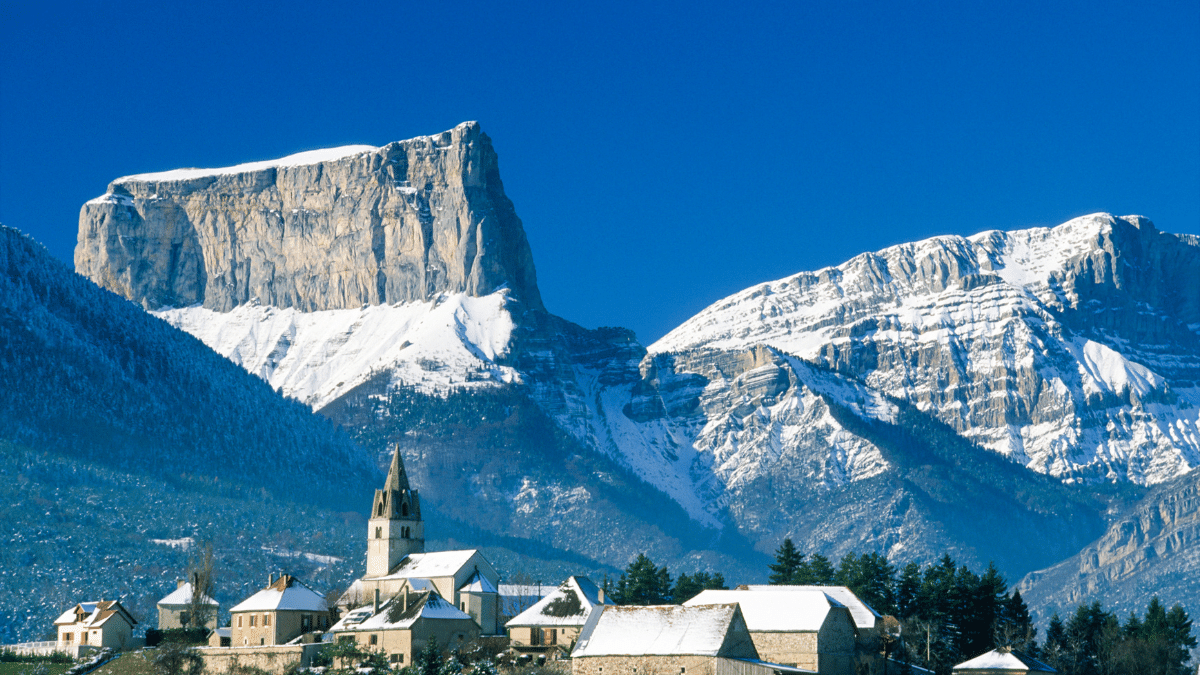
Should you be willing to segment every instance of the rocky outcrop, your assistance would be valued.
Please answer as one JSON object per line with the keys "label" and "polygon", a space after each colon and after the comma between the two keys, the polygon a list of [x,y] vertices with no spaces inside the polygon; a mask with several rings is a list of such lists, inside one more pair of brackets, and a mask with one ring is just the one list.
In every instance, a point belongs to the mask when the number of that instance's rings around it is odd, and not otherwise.
{"label": "rocky outcrop", "polygon": [[76,270],[96,283],[148,308],[200,305],[221,312],[249,302],[308,311],[429,300],[444,292],[483,296],[505,286],[527,308],[542,309],[531,252],[520,221],[501,184],[496,153],[477,123],[469,122],[442,133],[372,148],[363,146],[306,153],[279,160],[211,170],[184,170],[125,177],[111,183],[106,194],[83,205],[75,254]]}
{"label": "rocky outcrop", "polygon": [[1101,598],[1106,608],[1123,616],[1130,611],[1142,611],[1150,597],[1157,595],[1169,606],[1178,600],[1191,607],[1200,596],[1200,485],[1200,472],[1193,472],[1156,488],[1134,507],[1114,520],[1103,535],[1076,555],[1050,568],[1029,574],[1020,584],[1022,595],[1046,619],[1055,611],[1064,617],[1081,604]]}

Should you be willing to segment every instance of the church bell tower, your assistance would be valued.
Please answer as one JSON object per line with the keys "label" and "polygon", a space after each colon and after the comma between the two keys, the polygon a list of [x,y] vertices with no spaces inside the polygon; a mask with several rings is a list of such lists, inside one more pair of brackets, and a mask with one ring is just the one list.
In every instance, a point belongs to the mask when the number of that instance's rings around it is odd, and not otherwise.
{"label": "church bell tower", "polygon": [[367,577],[385,576],[410,553],[424,553],[424,536],[418,493],[410,488],[399,449],[397,444],[384,488],[376,491],[368,526]]}

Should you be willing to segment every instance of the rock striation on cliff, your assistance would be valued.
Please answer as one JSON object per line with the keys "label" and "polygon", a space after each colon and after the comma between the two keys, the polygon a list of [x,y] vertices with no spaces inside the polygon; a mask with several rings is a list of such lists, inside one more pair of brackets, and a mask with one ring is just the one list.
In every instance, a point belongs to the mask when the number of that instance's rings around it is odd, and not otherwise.
{"label": "rock striation on cliff", "polygon": [[108,289],[151,309],[197,305],[223,313],[250,302],[307,312],[431,300],[443,292],[483,296],[505,287],[529,309],[542,309],[531,252],[519,218],[505,194],[491,141],[473,121],[442,133],[388,144],[382,147],[354,146],[302,153],[281,159],[218,169],[187,169],[124,177],[111,182],[106,193],[82,206],[75,258],[76,271]]}

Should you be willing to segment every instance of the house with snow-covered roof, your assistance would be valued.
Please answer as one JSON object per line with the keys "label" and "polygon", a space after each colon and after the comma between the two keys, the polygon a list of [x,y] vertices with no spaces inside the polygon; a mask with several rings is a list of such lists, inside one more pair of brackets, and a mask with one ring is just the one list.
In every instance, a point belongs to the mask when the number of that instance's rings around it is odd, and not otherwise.
{"label": "house with snow-covered roof", "polygon": [[684,607],[736,603],[740,608],[749,633],[762,660],[793,666],[826,675],[856,675],[856,628],[849,609],[842,603],[822,591],[712,590],[706,590],[684,603]]}
{"label": "house with snow-covered roof", "polygon": [[685,606],[599,606],[591,613],[571,654],[572,675],[611,675],[617,673],[682,673],[686,675],[713,675],[728,673],[747,675],[773,675],[777,673],[799,673],[803,670],[764,662],[760,658],[737,603]]}
{"label": "house with snow-covered roof", "polygon": [[817,591],[824,593],[842,604],[849,610],[856,629],[856,659],[862,671],[869,674],[882,673],[884,668],[882,652],[881,634],[883,621],[882,616],[845,586],[801,585],[742,585],[737,589],[764,592],[800,591],[804,592]]}
{"label": "house with snow-covered roof", "polygon": [[351,610],[328,630],[335,641],[352,641],[365,651],[385,653],[393,667],[401,667],[412,664],[413,656],[421,652],[432,637],[442,649],[458,650],[480,636],[480,627],[469,614],[446,601],[432,587],[422,591],[410,592],[406,589],[383,604],[375,604]]}
{"label": "house with snow-covered roof", "polygon": [[476,621],[483,635],[497,635],[503,630],[499,620],[499,575],[478,549],[426,553],[418,492],[410,488],[400,451],[396,447],[384,488],[376,491],[369,520],[366,574],[351,585],[338,601],[339,606],[349,610],[385,602],[403,592],[416,593],[432,587],[445,601],[467,613]]}
{"label": "house with snow-covered roof", "polygon": [[[178,579],[176,589],[158,601],[157,605],[158,617],[158,629],[165,629],[183,628],[185,624],[189,626],[193,626],[188,612],[192,602],[192,584]],[[219,603],[208,595],[204,595],[201,601],[211,609],[202,627],[211,628],[216,628]]]}
{"label": "house with snow-covered roof", "polygon": [[552,592],[505,624],[510,640],[510,648],[519,653],[569,653],[571,647],[594,609],[605,604],[604,592],[586,577],[571,576]]}
{"label": "house with snow-covered roof", "polygon": [[119,649],[130,645],[132,641],[132,631],[137,622],[131,613],[118,601],[99,600],[79,603],[59,616],[54,623],[57,634],[57,650],[77,657],[89,648],[110,648]]}
{"label": "house with snow-covered roof", "polygon": [[282,574],[278,579],[268,576],[268,586],[231,608],[231,627],[230,643],[232,647],[242,647],[282,645],[307,633],[326,630],[329,625],[329,610],[324,597],[309,588],[290,575]]}
{"label": "house with snow-covered roof", "polygon": [[957,675],[1047,675],[1059,672],[1049,665],[1020,651],[1001,648],[986,653],[954,666],[952,672]]}

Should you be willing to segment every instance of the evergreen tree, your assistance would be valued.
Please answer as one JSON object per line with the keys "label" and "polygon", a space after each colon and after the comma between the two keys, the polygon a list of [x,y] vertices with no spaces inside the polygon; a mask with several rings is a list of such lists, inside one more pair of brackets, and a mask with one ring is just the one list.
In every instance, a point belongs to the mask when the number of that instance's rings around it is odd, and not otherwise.
{"label": "evergreen tree", "polygon": [[851,553],[843,557],[834,576],[834,584],[846,586],[865,603],[881,614],[892,615],[896,613],[895,590],[895,568],[888,563],[886,556],[874,553],[858,556]]}
{"label": "evergreen tree", "polygon": [[1036,640],[1037,630],[1033,623],[1027,606],[1024,602],[1018,590],[1014,590],[1011,597],[1002,602],[995,632],[995,642],[997,646],[1020,650],[1030,655],[1037,656],[1038,652]]}
{"label": "evergreen tree", "polygon": [[1065,672],[1068,649],[1066,629],[1064,623],[1056,611],[1052,616],[1048,625],[1045,641],[1042,652],[1043,659],[1050,665],[1055,667],[1061,672]]}
{"label": "evergreen tree", "polygon": [[835,570],[828,558],[821,554],[813,554],[807,564],[802,564],[793,583],[801,585],[834,585]]}
{"label": "evergreen tree", "polygon": [[798,583],[796,580],[801,568],[804,564],[804,555],[798,552],[790,538],[786,538],[775,554],[775,562],[769,565],[771,572],[768,580],[771,585],[782,585]]}
{"label": "evergreen tree", "polygon": [[485,659],[475,663],[472,675],[498,675],[497,669],[490,659]]}
{"label": "evergreen tree", "polygon": [[896,584],[895,598],[896,602],[896,617],[902,621],[908,619],[916,614],[919,606],[919,593],[921,585],[921,573],[920,566],[914,562],[910,562],[904,567]]}
{"label": "evergreen tree", "polygon": [[462,673],[463,667],[462,663],[460,662],[456,653],[451,653],[449,657],[441,666],[438,671],[438,675],[459,675]]}
{"label": "evergreen tree", "polygon": [[680,574],[675,583],[672,593],[672,603],[681,604],[694,597],[704,590],[713,589],[726,589],[724,577],[721,573],[711,574],[704,572],[698,572],[693,575]]}
{"label": "evergreen tree", "polygon": [[437,643],[436,637],[430,636],[419,656],[413,661],[420,675],[438,675],[442,665],[442,658],[441,651]]}
{"label": "evergreen tree", "polygon": [[1081,605],[1066,625],[1067,647],[1066,653],[1067,659],[1065,665],[1069,673],[1086,673],[1099,672],[1099,658],[1107,629],[1116,628],[1118,623],[1115,615],[1104,611],[1100,602],[1096,601],[1089,605]]}
{"label": "evergreen tree", "polygon": [[640,555],[629,565],[618,580],[613,597],[615,603],[623,605],[655,605],[669,603],[672,598],[671,579],[667,567],[658,568],[644,553]]}

